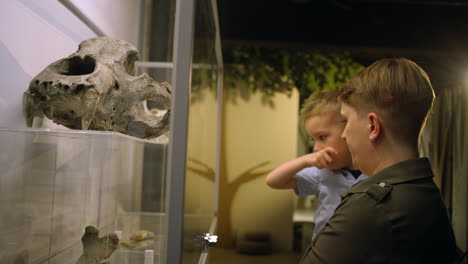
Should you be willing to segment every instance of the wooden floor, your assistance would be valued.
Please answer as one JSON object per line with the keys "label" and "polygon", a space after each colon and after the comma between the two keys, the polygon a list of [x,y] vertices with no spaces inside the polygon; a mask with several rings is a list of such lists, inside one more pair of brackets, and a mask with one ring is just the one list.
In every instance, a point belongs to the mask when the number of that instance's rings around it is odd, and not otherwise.
{"label": "wooden floor", "polygon": [[236,253],[234,249],[212,248],[211,247],[208,259],[206,264],[251,264],[294,264],[299,263],[301,255],[297,253],[276,253],[269,255],[248,255],[240,254]]}

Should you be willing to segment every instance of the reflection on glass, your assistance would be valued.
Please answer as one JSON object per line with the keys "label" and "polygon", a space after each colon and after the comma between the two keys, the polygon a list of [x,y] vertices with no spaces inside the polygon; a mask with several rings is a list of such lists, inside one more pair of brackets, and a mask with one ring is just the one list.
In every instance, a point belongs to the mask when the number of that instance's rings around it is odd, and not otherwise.
{"label": "reflection on glass", "polygon": [[196,1],[194,48],[193,55],[192,77],[188,125],[187,166],[185,191],[183,263],[197,263],[201,253],[204,248],[198,239],[193,239],[209,231],[215,211],[215,180],[218,108],[217,84],[218,72],[215,49],[215,26],[211,1],[207,0]]}

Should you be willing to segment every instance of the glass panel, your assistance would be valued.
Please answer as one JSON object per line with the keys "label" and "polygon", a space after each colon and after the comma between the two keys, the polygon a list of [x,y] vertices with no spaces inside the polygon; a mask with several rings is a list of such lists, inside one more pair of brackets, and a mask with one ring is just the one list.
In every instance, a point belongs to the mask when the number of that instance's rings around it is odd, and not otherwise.
{"label": "glass panel", "polygon": [[151,32],[143,37],[150,36],[149,43],[150,43],[149,56],[149,61],[166,62],[172,62],[173,58],[173,44],[174,34],[175,12],[175,0],[152,0],[152,9],[150,21]]}
{"label": "glass panel", "polygon": [[[2,169],[0,176],[0,209],[2,213],[0,217],[0,263],[75,263],[83,253],[82,238],[86,226],[92,225],[99,230],[99,238],[109,234],[114,234],[120,237],[120,245],[110,258],[112,263],[143,263],[144,259],[151,257],[156,264],[161,262],[162,223],[165,217],[164,205],[165,169],[167,145],[139,139],[112,132],[30,129],[0,129],[0,165]],[[101,239],[100,255],[110,251],[112,245],[106,240]]]}
{"label": "glass panel", "polygon": [[0,177],[0,208],[1,212],[0,219],[0,263],[29,263],[46,259],[51,245],[51,223],[53,211],[53,195],[55,174],[49,171],[54,171],[56,156],[56,146],[51,145],[46,142],[36,141],[34,134],[20,134],[9,132],[0,133],[0,142],[2,149],[0,156],[0,165],[2,169]]}
{"label": "glass panel", "polygon": [[197,263],[204,248],[200,241],[195,239],[204,233],[208,233],[215,213],[215,184],[217,131],[218,117],[217,78],[218,71],[216,63],[215,44],[215,38],[216,34],[211,0],[198,0],[196,4],[193,61],[188,125],[187,154],[187,161],[185,191],[183,259],[183,263]]}

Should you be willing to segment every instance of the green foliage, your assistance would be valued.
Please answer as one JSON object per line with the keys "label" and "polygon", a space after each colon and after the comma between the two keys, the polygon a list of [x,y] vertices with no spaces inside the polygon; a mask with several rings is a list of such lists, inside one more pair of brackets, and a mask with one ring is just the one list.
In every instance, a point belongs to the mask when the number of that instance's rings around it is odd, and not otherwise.
{"label": "green foliage", "polygon": [[198,103],[204,100],[205,96],[212,95],[215,99],[217,96],[217,78],[218,70],[214,64],[206,64],[208,68],[196,69],[192,69],[192,73],[191,94],[190,92],[191,100],[190,98],[191,103]]}
{"label": "green foliage", "polygon": [[293,89],[299,90],[301,104],[309,95],[315,91],[322,91],[340,88],[343,83],[358,72],[363,69],[363,66],[353,60],[349,53],[325,52],[317,50],[303,50],[283,48],[278,48],[254,46],[244,46],[225,50],[225,57],[230,62],[237,66],[228,68],[225,75],[226,81],[230,83],[229,87],[238,88],[238,82],[245,81],[247,85],[247,92],[251,92],[262,91],[265,103],[271,104],[273,95],[278,92],[290,95]]}

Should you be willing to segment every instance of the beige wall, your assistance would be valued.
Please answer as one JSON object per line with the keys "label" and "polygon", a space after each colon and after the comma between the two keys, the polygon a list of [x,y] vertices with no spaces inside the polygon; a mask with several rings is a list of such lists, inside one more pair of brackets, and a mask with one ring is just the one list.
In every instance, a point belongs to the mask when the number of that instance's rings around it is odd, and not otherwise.
{"label": "beige wall", "polygon": [[[190,107],[188,125],[187,158],[187,165],[185,203],[185,213],[202,215],[211,218],[214,213],[214,172],[216,168],[216,145],[218,113],[217,112],[217,99],[213,92],[208,89],[201,90],[201,99],[196,101],[192,100]],[[199,170],[198,173],[190,169]]]}
{"label": "beige wall", "polygon": [[[261,94],[257,93],[252,95],[249,101],[238,99],[236,105],[231,102],[225,104],[224,108],[226,121],[224,129],[226,140],[226,159],[229,181],[231,182],[243,172],[265,161],[271,162],[258,170],[272,169],[281,163],[294,158],[296,154],[298,109],[298,93],[294,92],[291,97],[281,94],[275,95],[274,100],[275,107],[272,108],[261,103]],[[258,231],[269,232],[272,236],[274,249],[278,251],[287,251],[292,249],[292,233],[293,191],[289,190],[272,190],[265,183],[265,175],[242,185],[234,198],[232,206],[232,222],[234,235],[241,236],[246,232]]]}

